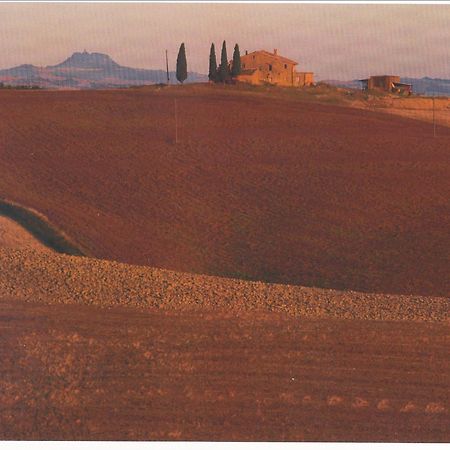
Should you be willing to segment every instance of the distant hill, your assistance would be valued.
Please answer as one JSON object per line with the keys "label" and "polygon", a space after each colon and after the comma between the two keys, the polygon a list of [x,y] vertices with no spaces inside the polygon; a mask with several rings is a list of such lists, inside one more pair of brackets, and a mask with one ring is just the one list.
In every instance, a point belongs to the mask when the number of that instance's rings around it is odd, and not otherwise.
{"label": "distant hill", "polygon": [[361,89],[361,83],[357,80],[345,80],[347,81],[337,80],[332,79],[330,80],[321,80],[317,82],[321,83],[325,83],[333,86],[346,88],[357,89]]}
{"label": "distant hill", "polygon": [[[119,65],[108,54],[85,52],[76,52],[64,61],[57,65],[42,67],[26,64],[0,71],[0,83],[13,86],[37,86],[47,88],[98,89],[112,87],[122,87],[161,83],[165,83],[167,78],[166,70],[137,69]],[[189,72],[186,82],[200,82],[207,81],[207,76],[199,73]],[[168,72],[172,83],[176,82],[175,72]]]}
{"label": "distant hill", "polygon": [[[437,79],[426,77],[418,79],[419,78],[402,77],[401,82],[412,84],[414,93],[431,96],[450,96],[450,79]],[[361,88],[361,83],[357,80],[350,80],[346,81],[336,80],[323,80],[323,82],[334,86],[358,89]]]}
{"label": "distant hill", "polygon": [[420,79],[404,77],[406,78],[401,78],[402,82],[409,83],[413,85],[413,92],[426,95],[433,96],[450,96],[450,79],[436,79],[425,77]]}

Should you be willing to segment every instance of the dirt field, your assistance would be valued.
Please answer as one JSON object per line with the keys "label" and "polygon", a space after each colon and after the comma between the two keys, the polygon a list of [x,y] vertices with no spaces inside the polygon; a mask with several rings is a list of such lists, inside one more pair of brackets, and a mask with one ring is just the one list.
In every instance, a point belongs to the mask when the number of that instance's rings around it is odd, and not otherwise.
{"label": "dirt field", "polygon": [[[322,441],[448,442],[450,438],[449,292],[450,132],[430,141],[428,124],[386,115],[263,93],[192,87],[185,89],[94,92],[0,92],[4,107],[0,112],[0,196],[36,209],[50,219],[18,209],[24,227],[42,230],[43,242],[64,241],[71,249],[132,264],[57,253],[46,248],[13,220],[0,215],[0,439]],[[179,145],[172,143],[172,106],[176,95],[180,114]],[[246,281],[242,278],[296,283],[304,286]],[[238,277],[233,280],[206,274]]]}
{"label": "dirt field", "polygon": [[232,314],[217,311],[187,312],[166,312],[153,309],[116,308],[106,311],[94,306],[25,304],[17,300],[1,299],[0,304],[0,325],[2,329],[0,399],[0,439],[192,440],[363,441],[444,442],[449,440],[449,327],[444,325],[424,323],[298,319],[273,313]]}
{"label": "dirt field", "polygon": [[3,333],[0,348],[0,439],[141,440],[369,441],[448,441],[450,371],[447,348],[450,343],[448,299],[367,294],[258,283],[173,272],[64,255],[26,245],[31,239],[23,229],[0,248],[0,327]]}
{"label": "dirt field", "polygon": [[[441,296],[450,296],[448,278],[450,246],[450,130],[443,128],[435,140],[431,137],[429,124],[374,112],[304,101],[297,98],[270,98],[251,92],[195,86],[183,88],[149,89],[95,92],[0,92],[0,196],[37,209],[96,257],[191,272],[336,289]],[[178,98],[180,144],[174,145],[174,97]]]}
{"label": "dirt field", "polygon": [[441,442],[449,440],[449,365],[447,350],[450,338],[448,299],[366,294],[257,283],[166,271],[58,254],[46,249],[12,221],[0,221],[3,237],[0,252],[0,327],[2,331],[0,350],[0,439],[142,440],[423,441]]}
{"label": "dirt field", "polygon": [[25,250],[0,249],[0,292],[2,296],[46,303],[89,304],[104,306],[130,305],[142,308],[154,307],[181,311],[202,310],[212,308],[225,309],[236,314],[248,311],[274,311],[307,318],[338,318],[395,321],[414,321],[449,322],[449,298],[391,295],[329,290],[253,282],[174,272],[147,267],[139,267],[99,260]]}

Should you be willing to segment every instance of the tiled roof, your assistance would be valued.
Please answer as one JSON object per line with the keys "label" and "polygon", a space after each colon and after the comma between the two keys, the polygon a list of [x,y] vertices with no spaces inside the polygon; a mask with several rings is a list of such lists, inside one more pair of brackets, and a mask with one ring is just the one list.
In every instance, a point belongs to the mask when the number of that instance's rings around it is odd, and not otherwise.
{"label": "tiled roof", "polygon": [[269,57],[292,64],[296,65],[299,63],[295,61],[277,54],[272,53],[265,50],[257,50],[259,51],[254,51],[245,55],[241,55],[244,56],[248,56],[257,53],[261,53]]}

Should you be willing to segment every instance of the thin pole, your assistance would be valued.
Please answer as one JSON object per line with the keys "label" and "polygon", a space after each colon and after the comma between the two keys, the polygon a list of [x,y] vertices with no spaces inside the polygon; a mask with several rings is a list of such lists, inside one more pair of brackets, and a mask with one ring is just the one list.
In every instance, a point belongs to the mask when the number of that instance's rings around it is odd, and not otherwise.
{"label": "thin pole", "polygon": [[178,122],[177,105],[177,100],[175,97],[174,102],[175,120],[175,143],[178,144]]}
{"label": "thin pole", "polygon": [[170,84],[169,70],[168,63],[168,53],[167,48],[165,52],[166,56],[166,64],[167,80],[167,84]]}
{"label": "thin pole", "polygon": [[436,137],[436,129],[435,112],[435,98],[433,93],[433,136]]}

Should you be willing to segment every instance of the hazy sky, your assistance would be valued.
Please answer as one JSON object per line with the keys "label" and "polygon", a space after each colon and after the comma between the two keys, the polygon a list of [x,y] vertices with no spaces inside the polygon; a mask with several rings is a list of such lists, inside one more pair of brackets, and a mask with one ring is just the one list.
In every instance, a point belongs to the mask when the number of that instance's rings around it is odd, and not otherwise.
{"label": "hazy sky", "polygon": [[298,70],[314,71],[317,79],[351,79],[386,73],[417,77],[425,76],[450,78],[450,5],[323,5],[301,4],[122,4],[0,3],[0,69],[26,63],[42,66],[59,63],[75,51],[106,52],[119,64],[144,68],[164,68],[164,50],[168,48],[170,68],[174,69],[177,51],[181,41],[186,45],[189,70],[207,73],[210,43],[214,41],[219,60],[221,43],[226,39],[230,59],[234,43],[239,43],[241,51],[278,48],[279,53],[299,62]]}

